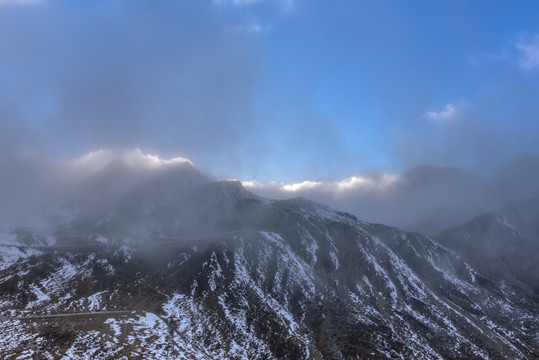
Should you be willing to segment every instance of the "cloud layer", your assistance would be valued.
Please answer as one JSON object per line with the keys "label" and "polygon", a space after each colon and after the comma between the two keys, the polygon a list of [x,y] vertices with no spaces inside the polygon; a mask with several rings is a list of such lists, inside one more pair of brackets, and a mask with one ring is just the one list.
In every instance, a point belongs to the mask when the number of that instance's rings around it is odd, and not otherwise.
{"label": "cloud layer", "polygon": [[[525,197],[539,196],[539,158],[528,157],[516,162],[489,180],[476,177],[459,169],[441,166],[420,166],[399,174],[376,172],[365,173],[335,181],[316,181],[308,180],[296,183],[242,181],[243,186],[257,195],[272,199],[284,199],[302,197],[327,204],[338,210],[349,212],[366,221],[398,226],[433,234],[466,220],[480,213],[493,210],[508,202]],[[173,189],[189,180],[180,177],[193,175],[198,179],[212,180],[213,176],[208,175],[190,160],[182,157],[164,158],[144,152],[137,148],[132,149],[118,148],[114,149],[102,149],[67,161],[54,161],[34,153],[26,153],[4,159],[0,164],[0,226],[7,226],[19,223],[25,223],[46,211],[50,213],[63,209],[77,208],[92,211],[108,206],[136,188],[149,183],[163,174]]]}
{"label": "cloud layer", "polygon": [[[504,25],[509,19],[492,18],[478,4],[464,10],[447,1],[435,7],[344,1],[340,3],[281,0],[231,0],[171,1],[152,4],[125,0],[78,2],[64,0],[32,2],[4,0],[0,18],[0,162],[20,164],[17,157],[36,153],[52,162],[65,161],[102,148],[142,148],[165,159],[181,154],[220,176],[288,183],[287,189],[323,188],[337,185],[374,167],[374,173],[403,173],[416,165],[431,164],[457,167],[487,177],[520,153],[539,154],[538,133],[537,29],[528,23],[502,27],[504,32],[484,33],[482,24],[465,26],[461,16],[485,15],[485,20]],[[470,53],[504,52],[487,60],[480,57],[473,66],[466,60]],[[514,10],[522,13],[528,9],[516,4]],[[524,26],[530,31],[519,33]]]}
{"label": "cloud layer", "polygon": [[118,148],[116,149],[102,149],[82,156],[78,158],[64,161],[54,161],[35,153],[13,154],[9,157],[0,158],[0,211],[1,225],[26,221],[40,214],[44,210],[60,208],[74,204],[89,206],[100,201],[113,201],[138,185],[167,170],[186,164],[198,168],[193,162],[186,158],[178,157],[167,159],[143,152],[137,148],[132,149]]}
{"label": "cloud layer", "polygon": [[[0,55],[0,129],[9,131],[0,132],[0,143],[8,142],[17,135],[16,150],[35,149],[40,145],[55,157],[65,158],[103,147],[143,147],[157,150],[162,154],[194,154],[201,160],[213,158],[222,163],[233,161],[237,148],[229,145],[239,142],[249,130],[256,62],[246,49],[247,41],[242,33],[227,31],[229,24],[213,4],[205,2],[170,2],[159,4],[125,1],[104,1],[86,2],[52,1],[36,7],[14,6],[5,9],[0,26],[0,41],[2,48]],[[15,132],[27,133],[27,137],[19,137]]]}

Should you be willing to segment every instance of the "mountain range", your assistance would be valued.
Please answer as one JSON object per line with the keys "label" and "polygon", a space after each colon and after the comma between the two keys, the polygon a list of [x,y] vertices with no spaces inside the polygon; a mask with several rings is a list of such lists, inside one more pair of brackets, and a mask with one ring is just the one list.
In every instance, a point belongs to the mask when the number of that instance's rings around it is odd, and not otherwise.
{"label": "mountain range", "polygon": [[[87,182],[89,196],[73,197],[29,225],[4,228],[0,233],[0,311],[3,330],[0,334],[0,357],[8,359],[166,359],[539,359],[539,300],[537,264],[539,228],[539,201],[535,198],[511,202],[513,197],[504,198],[508,205],[469,219],[432,237],[394,227],[365,222],[352,215],[303,198],[274,201],[253,194],[236,181],[215,181],[188,163],[177,164],[155,174],[133,178],[129,168],[115,162]],[[432,178],[432,168],[419,168],[400,183],[409,194],[447,177],[447,171]],[[449,169],[451,181],[443,186],[467,183],[463,191],[472,194],[478,185],[475,179]],[[499,176],[495,182],[507,188],[514,186]]]}

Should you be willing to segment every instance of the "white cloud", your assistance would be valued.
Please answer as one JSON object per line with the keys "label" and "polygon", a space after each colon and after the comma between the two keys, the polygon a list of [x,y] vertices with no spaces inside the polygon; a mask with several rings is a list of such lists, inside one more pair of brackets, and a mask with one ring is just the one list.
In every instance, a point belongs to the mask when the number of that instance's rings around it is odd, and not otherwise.
{"label": "white cloud", "polygon": [[302,196],[312,192],[323,193],[330,195],[341,195],[348,192],[365,191],[378,191],[386,189],[398,179],[398,176],[393,174],[381,174],[383,175],[365,176],[354,176],[346,178],[342,180],[325,182],[323,181],[314,181],[308,180],[296,183],[287,184],[282,182],[271,182],[265,183],[257,181],[242,181],[243,186],[259,193],[270,196],[285,197],[292,195]]}
{"label": "white cloud", "polygon": [[497,52],[490,52],[472,55],[467,59],[472,66],[479,66],[485,63],[496,63],[517,64],[523,71],[529,71],[535,68],[539,67],[539,33],[533,34],[526,32],[521,32],[514,37],[511,41],[504,46]]}
{"label": "white cloud", "polygon": [[181,157],[177,157],[169,159],[163,159],[156,155],[143,153],[140,149],[136,148],[134,149],[117,149],[113,150],[109,149],[101,149],[97,151],[86,154],[74,160],[70,161],[67,165],[75,170],[92,172],[100,170],[112,162],[116,161],[120,161],[130,167],[136,169],[154,169],[165,166],[183,163],[186,162],[194,166],[196,165],[188,159]]}
{"label": "white cloud", "polygon": [[516,44],[516,47],[520,54],[519,60],[519,64],[523,70],[531,70],[539,66],[539,34],[535,34],[534,36],[521,36],[519,40]]}
{"label": "white cloud", "polygon": [[438,122],[446,122],[454,120],[458,116],[459,112],[454,104],[450,103],[446,105],[444,109],[438,112],[433,111],[424,113],[426,114],[423,115],[431,120]]}
{"label": "white cloud", "polygon": [[313,189],[320,187],[324,183],[320,182],[308,181],[303,181],[303,182],[291,184],[283,184],[282,187],[283,190],[289,192],[295,192]]}
{"label": "white cloud", "polygon": [[353,176],[338,182],[335,182],[332,184],[335,189],[340,192],[352,190],[363,189],[376,189],[380,190],[386,188],[394,182],[398,177],[393,174],[384,174],[380,177],[375,178],[369,177]]}

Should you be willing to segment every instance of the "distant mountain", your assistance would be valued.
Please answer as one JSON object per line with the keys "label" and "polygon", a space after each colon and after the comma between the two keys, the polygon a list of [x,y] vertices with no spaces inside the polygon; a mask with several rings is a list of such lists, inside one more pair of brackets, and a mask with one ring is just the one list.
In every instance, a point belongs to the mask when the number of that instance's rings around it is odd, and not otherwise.
{"label": "distant mountain", "polygon": [[[212,182],[186,166],[180,171],[157,176],[132,189],[103,211],[93,212],[86,208],[63,225],[51,225],[44,236],[51,240],[48,246],[14,230],[0,232],[0,320],[5,331],[0,334],[0,358],[133,358],[156,359],[170,358],[199,359],[395,359],[473,359],[496,358],[534,359],[539,357],[539,302],[520,281],[500,283],[493,273],[476,266],[429,238],[387,226],[364,223],[353,216],[301,198],[279,201],[266,200],[246,191],[239,182]],[[71,312],[72,316],[46,317],[46,315]]]}
{"label": "distant mountain", "polygon": [[476,268],[492,278],[512,284],[529,287],[539,296],[539,198],[533,198],[519,201],[498,211],[481,215],[461,225],[446,231],[436,237],[439,242],[453,250]]}

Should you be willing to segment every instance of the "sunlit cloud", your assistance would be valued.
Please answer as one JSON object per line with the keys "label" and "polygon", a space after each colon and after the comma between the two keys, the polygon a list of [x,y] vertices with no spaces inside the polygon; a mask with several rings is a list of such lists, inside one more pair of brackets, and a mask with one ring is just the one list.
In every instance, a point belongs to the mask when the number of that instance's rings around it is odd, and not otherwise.
{"label": "sunlit cloud", "polygon": [[352,190],[360,188],[378,189],[379,190],[387,188],[391,185],[398,179],[398,175],[394,174],[384,174],[380,177],[373,178],[365,177],[361,177],[353,176],[338,182],[333,183],[334,187],[339,191],[345,191]]}
{"label": "sunlit cloud", "polygon": [[282,186],[282,189],[288,192],[297,192],[299,191],[313,189],[321,186],[324,184],[320,182],[308,181],[303,181],[303,182],[291,184],[286,184]]}
{"label": "sunlit cloud", "polygon": [[342,180],[334,181],[312,181],[308,180],[289,184],[281,182],[267,182],[267,183],[256,181],[242,181],[243,186],[254,191],[258,191],[265,194],[267,193],[272,195],[279,194],[286,196],[295,195],[300,196],[304,193],[308,193],[317,192],[336,195],[348,192],[361,191],[378,191],[386,189],[398,179],[398,175],[392,174],[384,174],[373,176],[354,176],[346,178]]}
{"label": "sunlit cloud", "polygon": [[74,160],[68,162],[67,165],[78,170],[84,170],[92,172],[97,171],[103,168],[114,161],[118,161],[134,169],[156,169],[156,168],[184,163],[188,163],[194,166],[195,164],[189,159],[181,157],[176,157],[169,159],[163,159],[156,155],[149,154],[142,152],[139,148],[133,149],[118,149],[114,150],[108,149],[101,149],[84,155]]}

